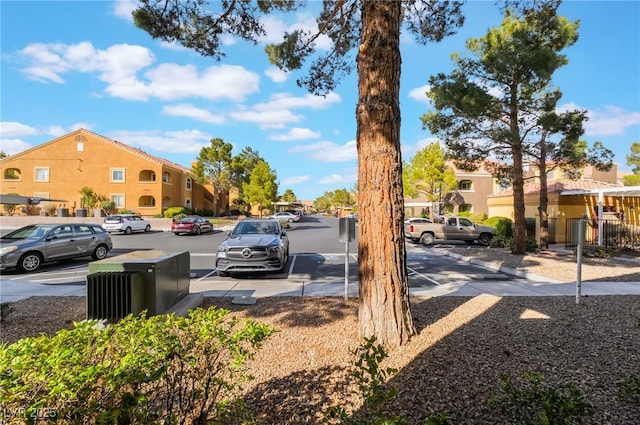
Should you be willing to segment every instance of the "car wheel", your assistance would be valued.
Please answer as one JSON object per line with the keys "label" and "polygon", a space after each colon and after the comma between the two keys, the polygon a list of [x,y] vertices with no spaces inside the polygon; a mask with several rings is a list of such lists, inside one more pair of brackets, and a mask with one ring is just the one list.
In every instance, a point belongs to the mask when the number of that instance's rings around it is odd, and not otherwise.
{"label": "car wheel", "polygon": [[43,259],[42,255],[36,252],[32,252],[23,255],[18,261],[17,268],[22,272],[33,272],[39,269],[42,264]]}
{"label": "car wheel", "polygon": [[92,255],[93,260],[99,260],[103,259],[107,257],[108,251],[107,246],[103,245],[98,245],[100,246],[97,246]]}
{"label": "car wheel", "polygon": [[229,273],[228,272],[218,271],[217,270],[217,275],[220,277],[228,277],[229,275]]}
{"label": "car wheel", "polygon": [[146,232],[150,232],[151,229],[150,225],[148,225],[146,226],[144,231]]}
{"label": "car wheel", "polygon": [[491,242],[492,237],[488,234],[481,234],[478,239],[479,244],[483,245],[484,246],[489,246]]}
{"label": "car wheel", "polygon": [[426,233],[421,236],[420,241],[423,245],[429,245],[433,244],[434,240],[434,236],[433,235],[429,233]]}
{"label": "car wheel", "polygon": [[131,227],[127,227],[124,232],[125,235],[129,235],[133,232],[132,231]]}
{"label": "car wheel", "polygon": [[290,218],[290,219],[287,220],[289,221],[287,222],[292,223],[294,220]]}
{"label": "car wheel", "polygon": [[201,235],[202,232],[200,227],[197,227],[196,230],[196,235]]}

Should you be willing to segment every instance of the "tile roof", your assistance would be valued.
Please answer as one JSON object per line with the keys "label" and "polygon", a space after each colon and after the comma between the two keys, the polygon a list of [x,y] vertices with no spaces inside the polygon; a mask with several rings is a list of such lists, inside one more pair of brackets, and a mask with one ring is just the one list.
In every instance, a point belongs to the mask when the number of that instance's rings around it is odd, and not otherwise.
{"label": "tile roof", "polygon": [[[588,180],[580,180],[560,179],[548,183],[547,188],[549,193],[553,193],[571,190],[585,190],[600,189],[615,188],[622,187],[617,185],[603,182]],[[531,182],[524,185],[524,195],[535,195],[540,193],[540,182]],[[510,189],[490,195],[489,198],[509,197],[513,196],[513,190],[511,187]]]}

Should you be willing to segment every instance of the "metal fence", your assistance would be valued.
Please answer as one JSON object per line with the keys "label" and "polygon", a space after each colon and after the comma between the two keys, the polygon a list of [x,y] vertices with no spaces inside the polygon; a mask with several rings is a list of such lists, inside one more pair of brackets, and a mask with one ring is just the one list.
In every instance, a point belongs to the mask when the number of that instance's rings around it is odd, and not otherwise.
{"label": "metal fence", "polygon": [[[602,220],[602,224],[601,228],[602,234],[599,239],[599,227],[597,222],[587,219],[584,228],[584,242],[586,246],[600,246],[611,249],[634,251],[640,255],[640,226],[633,226],[622,222],[618,220]],[[579,222],[584,219],[566,219],[565,247],[574,247],[577,245],[579,236]]]}

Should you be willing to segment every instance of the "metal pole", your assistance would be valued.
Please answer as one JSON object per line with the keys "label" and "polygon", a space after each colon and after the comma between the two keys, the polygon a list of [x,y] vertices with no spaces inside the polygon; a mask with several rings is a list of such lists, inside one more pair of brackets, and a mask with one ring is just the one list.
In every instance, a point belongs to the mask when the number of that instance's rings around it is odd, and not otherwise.
{"label": "metal pole", "polygon": [[577,263],[576,286],[576,304],[579,304],[581,296],[581,277],[582,259],[582,255],[583,247],[585,239],[585,226],[586,222],[583,220],[578,220],[578,233],[577,256]]}
{"label": "metal pole", "polygon": [[345,278],[344,295],[344,299],[348,301],[348,292],[349,278],[348,280],[349,272],[349,243],[347,240],[345,243]]}

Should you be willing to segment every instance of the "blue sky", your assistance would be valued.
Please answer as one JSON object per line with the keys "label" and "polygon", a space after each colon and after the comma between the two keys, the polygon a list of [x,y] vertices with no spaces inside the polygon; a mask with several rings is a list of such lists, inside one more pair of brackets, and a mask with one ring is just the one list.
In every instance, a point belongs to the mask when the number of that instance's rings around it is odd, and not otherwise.
{"label": "blue sky", "polygon": [[[355,134],[356,74],[346,77],[335,91],[324,98],[311,95],[294,83],[301,73],[285,74],[270,65],[263,51],[264,44],[278,41],[287,29],[312,26],[321,2],[310,1],[306,10],[292,16],[269,17],[264,21],[268,34],[258,46],[227,38],[224,48],[226,55],[220,63],[180,47],[153,40],[145,32],[136,28],[130,17],[134,1],[0,1],[1,30],[0,150],[12,155],[82,127],[188,167],[211,138],[221,138],[232,144],[237,155],[246,145],[257,151],[277,173],[281,193],[291,188],[299,199],[313,200],[327,191],[354,186],[357,174]],[[598,140],[615,152],[619,170],[629,171],[625,158],[633,141],[640,141],[640,1],[564,1],[559,14],[580,22],[578,43],[564,51],[570,62],[555,74],[555,83],[564,92],[560,107],[587,109],[589,116],[584,137],[590,144]],[[421,127],[420,117],[431,108],[424,95],[430,75],[452,70],[451,53],[464,51],[465,39],[483,36],[489,28],[498,26],[503,19],[493,1],[471,1],[464,7],[467,23],[457,34],[437,44],[419,45],[407,35],[402,36],[401,139],[404,160],[410,159],[415,152],[436,139]],[[320,39],[318,45],[321,49],[326,41]]]}

